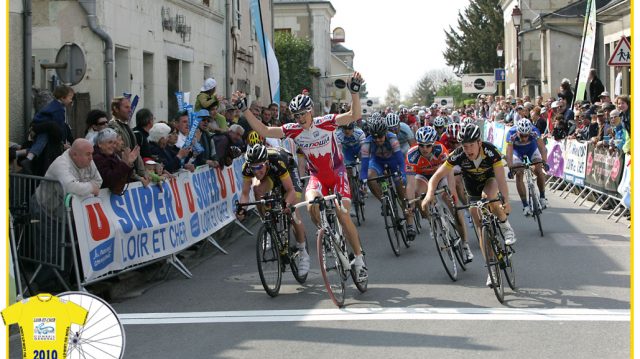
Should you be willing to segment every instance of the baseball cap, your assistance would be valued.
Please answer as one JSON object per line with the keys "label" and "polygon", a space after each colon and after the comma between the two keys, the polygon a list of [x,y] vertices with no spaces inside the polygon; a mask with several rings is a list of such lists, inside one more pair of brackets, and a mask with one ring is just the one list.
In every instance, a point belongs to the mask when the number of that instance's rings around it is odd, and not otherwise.
{"label": "baseball cap", "polygon": [[610,112],[610,118],[614,118],[615,117],[620,116],[621,112],[619,110],[615,109],[614,110]]}
{"label": "baseball cap", "polygon": [[196,117],[207,118],[211,118],[210,112],[209,111],[205,109],[202,109],[197,112]]}
{"label": "baseball cap", "polygon": [[217,83],[215,79],[211,78],[207,78],[204,83],[202,89],[201,87],[201,91],[208,91],[216,87],[217,85]]}
{"label": "baseball cap", "polygon": [[516,110],[520,110],[525,108],[521,105],[518,105],[516,108]]}
{"label": "baseball cap", "polygon": [[546,107],[542,107],[540,113],[541,115],[546,113],[547,112],[547,108]]}
{"label": "baseball cap", "polygon": [[601,97],[605,96],[610,97],[610,94],[606,91],[605,91],[601,93],[599,97]]}
{"label": "baseball cap", "polygon": [[153,165],[159,164],[151,158],[150,157],[146,157],[144,158],[143,159],[144,164]]}
{"label": "baseball cap", "polygon": [[559,106],[559,102],[557,101],[553,101],[555,102],[552,102],[551,106],[552,110],[554,108],[558,108]]}

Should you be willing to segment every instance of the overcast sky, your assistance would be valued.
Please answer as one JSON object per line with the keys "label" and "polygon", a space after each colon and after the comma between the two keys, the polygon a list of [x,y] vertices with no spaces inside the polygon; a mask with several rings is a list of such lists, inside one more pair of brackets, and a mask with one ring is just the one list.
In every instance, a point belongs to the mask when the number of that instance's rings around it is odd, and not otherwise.
{"label": "overcast sky", "polygon": [[332,18],[331,28],[342,27],[345,31],[345,46],[355,52],[354,67],[363,74],[367,83],[367,88],[370,97],[379,97],[382,101],[390,84],[398,86],[403,97],[407,97],[417,83],[428,70],[447,68],[442,54],[445,48],[445,38],[444,29],[448,29],[450,24],[456,29],[458,11],[468,6],[469,0],[422,1],[411,0],[330,0],[336,10],[336,15]]}

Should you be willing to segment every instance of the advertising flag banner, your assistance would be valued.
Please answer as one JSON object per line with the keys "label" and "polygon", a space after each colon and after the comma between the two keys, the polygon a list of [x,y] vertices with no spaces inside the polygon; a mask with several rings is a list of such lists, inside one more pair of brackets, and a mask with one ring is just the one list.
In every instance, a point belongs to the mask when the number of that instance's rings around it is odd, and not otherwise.
{"label": "advertising flag banner", "polygon": [[262,58],[266,60],[266,67],[270,88],[271,101],[276,104],[280,104],[280,79],[278,62],[270,42],[266,35],[265,37],[262,19],[262,13],[260,4],[260,0],[250,0],[250,6],[251,16],[256,30],[257,38],[261,50]]}
{"label": "advertising flag banner", "polygon": [[582,46],[579,67],[577,86],[574,101],[583,101],[587,82],[593,58],[596,38],[596,0],[587,0]]}

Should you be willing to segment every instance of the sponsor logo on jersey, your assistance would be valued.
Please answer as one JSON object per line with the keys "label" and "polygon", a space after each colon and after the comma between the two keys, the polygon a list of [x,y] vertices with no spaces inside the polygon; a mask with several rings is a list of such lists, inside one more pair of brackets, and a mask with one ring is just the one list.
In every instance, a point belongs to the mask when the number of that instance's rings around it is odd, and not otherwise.
{"label": "sponsor logo on jersey", "polygon": [[33,341],[56,341],[56,318],[52,317],[37,317],[33,319]]}

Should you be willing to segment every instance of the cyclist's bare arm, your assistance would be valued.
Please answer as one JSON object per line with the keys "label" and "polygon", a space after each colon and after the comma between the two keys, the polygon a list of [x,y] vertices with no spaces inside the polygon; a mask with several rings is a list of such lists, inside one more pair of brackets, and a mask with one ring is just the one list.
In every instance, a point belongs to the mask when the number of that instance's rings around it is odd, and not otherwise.
{"label": "cyclist's bare arm", "polygon": [[243,181],[242,190],[239,202],[244,203],[249,201],[249,194],[252,184],[252,180],[250,179],[244,179]]}
{"label": "cyclist's bare arm", "polygon": [[422,202],[421,206],[424,212],[428,210],[428,204],[435,202],[435,192],[441,179],[446,177],[453,171],[453,167],[448,166],[444,162],[438,169],[434,174],[429,181],[428,186],[427,194]]}
{"label": "cyclist's bare arm", "polygon": [[296,193],[290,176],[281,179],[281,182],[285,191],[285,202],[289,205],[293,205],[297,203],[296,198]]}
{"label": "cyclist's bare arm", "polygon": [[[336,121],[339,126],[343,126],[355,121],[356,121],[362,117],[361,111],[361,107],[359,93],[351,93],[352,102],[350,111],[336,116]],[[362,83],[362,75],[357,71],[353,73],[352,77],[358,79]]]}
{"label": "cyclist's bare arm", "polygon": [[504,199],[504,206],[508,213],[509,211],[507,208],[509,208],[509,198],[508,187],[507,182],[505,176],[504,168],[502,165],[494,166],[494,172],[495,176],[498,186],[498,188]]}
{"label": "cyclist's bare arm", "polygon": [[[266,138],[283,138],[284,134],[283,130],[279,127],[269,127],[265,125],[258,119],[257,119],[249,109],[248,106],[242,113],[245,117],[249,123],[252,128],[260,135]],[[240,92],[236,91],[232,96],[232,103],[236,104],[237,99],[245,95]]]}
{"label": "cyclist's bare arm", "polygon": [[506,155],[507,167],[509,168],[513,167],[513,146],[510,142],[508,145],[507,143]]}

